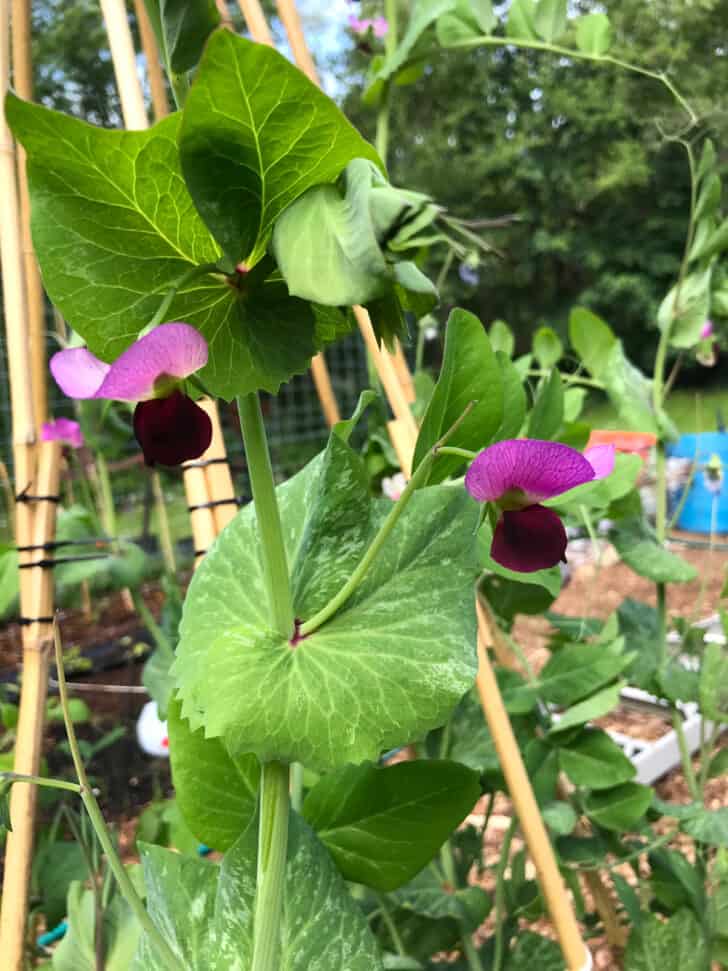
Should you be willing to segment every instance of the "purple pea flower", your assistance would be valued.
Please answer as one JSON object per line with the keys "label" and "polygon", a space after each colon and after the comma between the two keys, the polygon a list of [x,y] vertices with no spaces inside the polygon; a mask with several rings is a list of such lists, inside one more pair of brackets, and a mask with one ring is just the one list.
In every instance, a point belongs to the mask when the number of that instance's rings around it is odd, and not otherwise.
{"label": "purple pea flower", "polygon": [[567,537],[563,523],[554,511],[541,505],[543,501],[560,495],[579,485],[609,475],[614,468],[615,454],[613,445],[597,446],[583,454],[565,445],[549,441],[521,439],[501,441],[487,448],[475,457],[465,476],[465,487],[477,501],[494,503],[500,512],[494,533],[490,553],[493,560],[511,570],[527,573],[551,567],[565,560]]}
{"label": "purple pea flower", "polygon": [[702,327],[700,334],[700,340],[708,340],[713,336],[714,332],[714,327],[712,321],[708,319],[706,319]]}
{"label": "purple pea flower", "polygon": [[157,463],[172,466],[200,456],[210,446],[212,431],[209,415],[181,390],[184,380],[207,364],[208,350],[206,341],[196,329],[184,323],[174,322],[160,325],[134,343],[111,365],[102,362],[85,348],[72,348],[55,353],[50,362],[50,369],[61,390],[71,397],[81,399],[93,398],[112,399],[136,403],[133,422],[135,436],[142,448],[146,464],[151,466]]}
{"label": "purple pea flower", "polygon": [[84,443],[83,435],[79,423],[71,419],[61,417],[42,424],[41,433],[41,439],[44,441],[57,441],[74,449],[78,449],[82,447]]}

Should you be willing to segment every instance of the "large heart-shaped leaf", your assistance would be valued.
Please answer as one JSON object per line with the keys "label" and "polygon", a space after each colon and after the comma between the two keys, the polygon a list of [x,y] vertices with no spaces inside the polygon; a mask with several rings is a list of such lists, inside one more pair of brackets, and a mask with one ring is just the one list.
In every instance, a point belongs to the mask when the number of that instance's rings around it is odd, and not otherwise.
{"label": "large heart-shaped leaf", "polygon": [[251,267],[263,256],[276,217],[292,202],[313,185],[335,180],[350,160],[362,156],[380,164],[376,152],[349,123],[334,102],[275,49],[246,40],[227,31],[219,31],[209,40],[184,109],[184,120],[180,136],[180,152],[185,179],[200,214],[234,267],[242,259]]}
{"label": "large heart-shaped leaf", "polygon": [[[474,450],[485,447],[497,432],[503,417],[503,386],[500,367],[482,323],[471,313],[458,309],[452,312],[447,323],[443,364],[439,378],[423,419],[414,454],[413,469],[419,465],[429,450],[463,413],[471,401],[476,403],[448,441],[449,445]],[[430,482],[440,482],[463,464],[463,459],[451,456],[444,456],[438,459],[430,475]]]}
{"label": "large heart-shaped leaf", "polygon": [[260,773],[259,761],[252,755],[244,755],[233,760],[219,738],[206,739],[202,730],[191,731],[188,722],[181,717],[179,702],[173,701],[169,706],[168,721],[171,767],[177,800],[184,819],[199,841],[219,851],[225,851],[237,840],[255,814]]}
{"label": "large heart-shaped leaf", "polygon": [[429,862],[452,831],[471,810],[481,792],[477,773],[455,762],[440,760],[421,760],[380,767],[371,764],[349,766],[323,777],[307,796],[303,808],[304,815],[327,847],[345,878],[381,890],[391,891],[411,879]]}
{"label": "large heart-shaped leaf", "polygon": [[[293,647],[271,631],[259,553],[254,507],[245,508],[221,535],[194,576],[186,601],[174,670],[185,715],[195,729],[204,724],[208,736],[222,736],[231,754],[253,752],[263,760],[282,759],[324,769],[377,758],[381,750],[422,736],[427,730],[441,724],[475,677],[475,625],[472,582],[477,569],[474,554],[477,507],[462,490],[444,486],[424,489],[415,494],[357,591],[327,623]],[[295,614],[304,621],[323,607],[348,579],[392,505],[386,500],[371,500],[363,462],[335,435],[324,452],[278,490],[286,547],[291,567]]]}
{"label": "large heart-shaped leaf", "polygon": [[[180,956],[180,971],[246,971],[251,966],[253,943],[253,913],[256,887],[257,827],[253,822],[225,856],[222,865],[183,856],[155,846],[141,847],[150,916],[163,929],[173,950]],[[383,971],[378,947],[361,912],[332,863],[325,849],[301,818],[291,814],[282,919],[280,926],[280,971]],[[146,971],[157,966],[147,938],[143,936],[133,964],[133,971]]]}
{"label": "large heart-shaped leaf", "polygon": [[[177,143],[180,116],[174,115],[144,132],[106,131],[9,95],[6,114],[15,134],[28,152],[34,244],[49,297],[99,358],[110,362],[129,346],[156,312],[163,296],[192,268],[217,261],[220,251],[196,212],[180,171]],[[199,329],[209,342],[209,361],[201,376],[211,391],[226,398],[260,388],[275,392],[283,381],[308,369],[311,356],[327,342],[336,339],[348,326],[336,308],[318,308],[290,297],[283,281],[261,270],[232,287],[222,274],[205,274],[181,286],[169,308],[168,319],[182,319]]]}
{"label": "large heart-shaped leaf", "polygon": [[144,0],[153,26],[160,51],[172,72],[179,73],[191,70],[197,63],[208,36],[220,23],[221,17],[214,0]]}

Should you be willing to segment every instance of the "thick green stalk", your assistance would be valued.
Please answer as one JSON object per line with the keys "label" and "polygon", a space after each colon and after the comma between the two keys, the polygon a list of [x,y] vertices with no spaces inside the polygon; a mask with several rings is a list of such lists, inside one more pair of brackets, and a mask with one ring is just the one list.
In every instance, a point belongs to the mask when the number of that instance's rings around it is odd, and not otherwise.
{"label": "thick green stalk", "polygon": [[77,784],[61,780],[12,772],[0,772],[0,786],[6,783],[13,783],[22,782],[29,783],[50,788],[61,789],[73,792],[80,795],[82,787]]}
{"label": "thick green stalk", "polygon": [[[389,142],[389,126],[393,89],[392,80],[388,79],[384,85],[377,117],[375,144],[378,153],[386,168]],[[390,59],[396,52],[398,41],[398,19],[397,0],[385,0],[385,15],[387,20],[388,28],[385,38],[385,58]]]}
{"label": "thick green stalk", "polygon": [[304,766],[299,762],[294,762],[291,766],[291,777],[290,788],[291,808],[296,812],[300,813],[302,808],[303,798],[303,788]]}
{"label": "thick green stalk", "polygon": [[398,955],[404,957],[407,953],[398,930],[389,910],[386,899],[383,894],[377,894],[380,907],[380,911],[382,919],[388,931],[393,944]]}
{"label": "thick green stalk", "polygon": [[[261,778],[256,896],[253,924],[254,941],[251,971],[276,971],[280,966],[280,926],[283,904],[290,804],[289,799],[289,767],[281,762],[270,762],[263,765]],[[290,640],[294,630],[294,617],[286,553],[266,435],[258,395],[253,393],[238,398],[238,406],[247,462],[255,508],[260,547],[272,626],[283,639]]]}
{"label": "thick green stalk", "polygon": [[399,499],[393,506],[363,557],[348,580],[334,597],[317,614],[301,625],[300,634],[305,637],[317,629],[339,610],[351,596],[362,581],[372,563],[381,550],[416,490],[427,482],[430,470],[442,447],[476,403],[472,401],[454,424],[429,451],[420,463]]}
{"label": "thick green stalk", "polygon": [[258,394],[253,393],[238,397],[238,406],[247,462],[256,514],[265,581],[273,627],[281,637],[287,640],[291,638],[294,628],[294,619],[287,560],[270,459]]}
{"label": "thick green stalk", "polygon": [[694,771],[692,764],[692,760],[688,748],[683,726],[682,714],[676,710],[673,711],[672,722],[677,738],[683,770],[692,798],[696,801],[702,801],[701,792]]}
{"label": "thick green stalk", "polygon": [[147,935],[151,946],[163,966],[171,971],[179,971],[181,962],[149,915],[116,851],[87,777],[81,756],[72,720],[69,711],[61,642],[58,628],[54,627],[55,654],[60,701],[73,762],[80,785],[80,794],[87,812],[120,890]]}
{"label": "thick green stalk", "polygon": [[251,971],[276,971],[280,966],[280,922],[282,913],[288,833],[289,809],[289,771],[285,763],[271,762],[263,765],[261,778],[257,884],[253,926],[254,946]]}

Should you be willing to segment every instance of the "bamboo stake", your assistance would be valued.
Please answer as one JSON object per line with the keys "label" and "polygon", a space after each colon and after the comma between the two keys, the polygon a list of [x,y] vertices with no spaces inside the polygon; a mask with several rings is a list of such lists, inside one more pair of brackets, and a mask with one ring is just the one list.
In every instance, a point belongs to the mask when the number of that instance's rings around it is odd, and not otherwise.
{"label": "bamboo stake", "polygon": [[145,58],[151,98],[155,121],[161,120],[169,114],[169,105],[166,86],[158,52],[153,28],[147,12],[144,0],[134,0],[134,8],[138,26],[143,53]]}
{"label": "bamboo stake", "polygon": [[480,603],[476,601],[478,616],[478,650],[479,668],[476,683],[484,713],[490,730],[512,802],[538,875],[540,885],[569,971],[580,971],[591,967],[591,957],[581,938],[580,931],[545,828],[511,724],[500,694],[494,672],[489,660],[487,648],[492,644],[493,638],[485,611]]}
{"label": "bamboo stake", "polygon": [[221,17],[221,26],[228,30],[233,30],[233,22],[228,7],[227,0],[216,0],[216,5]]}
{"label": "bamboo stake", "polygon": [[271,47],[275,46],[274,45],[271,33],[265,16],[258,0],[237,0],[247,26],[249,32],[253,40]]}
{"label": "bamboo stake", "polygon": [[[40,274],[33,248],[30,227],[30,202],[26,174],[26,155],[22,146],[17,146],[18,178],[20,197],[22,244],[27,305],[34,416],[38,430],[47,416],[47,391],[45,347],[44,298]],[[31,102],[33,96],[33,79],[31,55],[31,0],[12,0],[12,60],[14,89],[20,97]]]}
{"label": "bamboo stake", "polygon": [[205,454],[205,458],[214,460],[204,469],[208,492],[213,502],[225,502],[222,504],[213,506],[213,517],[217,534],[233,519],[237,512],[237,503],[232,501],[236,497],[229,464],[225,461],[226,453],[221,424],[218,417],[217,405],[213,402],[205,400],[200,402],[200,406],[212,417],[217,419],[212,422],[213,428],[213,435],[211,445]]}

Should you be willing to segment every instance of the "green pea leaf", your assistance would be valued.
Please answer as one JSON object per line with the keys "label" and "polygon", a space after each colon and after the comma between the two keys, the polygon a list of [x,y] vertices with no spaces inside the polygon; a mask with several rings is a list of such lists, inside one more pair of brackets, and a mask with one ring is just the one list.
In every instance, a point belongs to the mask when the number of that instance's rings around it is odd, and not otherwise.
{"label": "green pea leaf", "polygon": [[590,644],[569,644],[553,654],[538,676],[538,688],[546,701],[562,706],[573,704],[615,678],[631,662],[631,655],[625,655],[602,645]]}
{"label": "green pea leaf", "polygon": [[258,762],[254,755],[243,755],[232,759],[219,738],[205,738],[203,730],[192,731],[187,721],[181,715],[179,702],[173,701],[170,705],[168,715],[171,769],[178,803],[184,819],[199,841],[219,851],[226,851],[238,838],[255,814],[260,771]]}
{"label": "green pea leaf", "polygon": [[690,910],[683,909],[671,916],[667,921],[659,919],[653,914],[646,915],[637,928],[630,935],[625,960],[625,971],[703,971],[706,965],[706,943],[702,927]]}
{"label": "green pea leaf", "polygon": [[495,320],[491,325],[489,332],[489,338],[493,349],[496,353],[500,351],[511,358],[515,348],[515,338],[513,332],[506,322],[499,320]]}
{"label": "green pea leaf", "polygon": [[537,32],[547,43],[552,43],[558,40],[566,30],[567,14],[567,0],[537,0],[534,13],[534,25]]}
{"label": "green pea leaf", "polygon": [[436,867],[429,867],[420,872],[412,881],[392,894],[392,899],[399,907],[433,919],[441,919],[449,917],[462,921],[474,930],[486,918],[491,908],[490,897],[480,887],[471,887],[453,892],[453,889]]}
{"label": "green pea leaf", "polygon": [[702,809],[681,822],[681,829],[699,842],[721,847],[728,848],[728,806],[715,810]]}
{"label": "green pea leaf", "polygon": [[619,697],[623,684],[618,683],[603,689],[590,697],[568,709],[564,714],[551,728],[548,734],[554,736],[562,732],[577,726],[583,725],[589,721],[599,718],[608,713],[619,704]]}
{"label": "green pea leaf", "polygon": [[[197,215],[182,178],[176,144],[180,118],[176,114],[143,132],[106,131],[11,96],[7,100],[7,119],[28,154],[34,244],[49,297],[97,356],[106,361],[114,360],[149,322],[169,289],[191,268],[219,260],[219,249]],[[219,273],[206,274],[182,286],[169,307],[169,319],[184,320],[199,329],[209,342],[209,362],[200,375],[212,392],[226,398],[261,388],[274,393],[283,381],[307,369],[312,355],[351,327],[336,308],[320,308],[290,297],[284,284],[266,260],[234,287]]]}
{"label": "green pea leaf", "polygon": [[699,341],[701,330],[710,312],[710,296],[712,268],[710,267],[703,272],[691,274],[684,280],[680,286],[676,284],[669,292],[658,309],[657,322],[661,331],[668,331],[671,346],[679,348],[691,348]]}
{"label": "green pea leaf", "polygon": [[576,39],[577,47],[583,52],[596,57],[603,57],[608,51],[612,42],[612,28],[606,13],[596,12],[580,16],[576,22]]}
{"label": "green pea leaf", "polygon": [[370,764],[350,766],[324,776],[308,794],[303,807],[303,814],[328,849],[342,874],[348,880],[365,884],[379,890],[391,891],[412,879],[435,855],[444,841],[470,811],[481,794],[477,773],[453,761],[422,760],[381,767]]}
{"label": "green pea leaf", "polygon": [[622,832],[630,829],[643,817],[652,801],[652,788],[633,782],[627,782],[619,786],[603,791],[589,793],[585,800],[585,810],[590,819],[603,828]]}
{"label": "green pea leaf", "polygon": [[610,327],[595,314],[585,308],[576,307],[571,310],[569,321],[569,340],[587,369],[597,380],[601,380],[607,368],[612,350],[618,341]]}
{"label": "green pea leaf", "polygon": [[220,25],[221,18],[214,0],[145,0],[146,5],[163,59],[173,73],[185,73],[196,66],[208,37],[215,28]]}
{"label": "green pea leaf", "polygon": [[[473,450],[481,449],[491,442],[498,430],[504,415],[503,388],[500,365],[491,347],[487,334],[478,318],[468,312],[457,309],[452,312],[447,322],[443,365],[435,389],[424,415],[414,453],[413,468],[417,468],[429,450],[463,413],[470,402],[475,401],[475,405],[448,441],[448,445]],[[457,457],[444,455],[437,458],[430,475],[430,482],[440,482],[463,466],[463,460]]]}
{"label": "green pea leaf", "polygon": [[427,30],[442,14],[452,11],[455,7],[455,0],[421,0],[413,8],[405,31],[395,51],[384,59],[377,73],[376,78],[384,81],[400,70],[413,52],[416,46]]}
{"label": "green pea leaf", "polygon": [[[316,770],[376,759],[381,751],[423,735],[430,728],[441,725],[475,677],[475,625],[472,583],[476,571],[474,530],[479,510],[464,490],[443,486],[418,490],[355,594],[329,621],[294,647],[271,631],[253,505],[243,509],[221,535],[194,575],[186,600],[174,670],[185,715],[194,730],[204,724],[208,736],[222,737],[232,756],[253,751],[262,760],[300,761]],[[295,615],[305,621],[326,605],[350,576],[392,505],[388,500],[371,500],[364,462],[335,434],[324,452],[277,490],[292,580]]]}
{"label": "green pea leaf", "polygon": [[[69,926],[66,934],[53,953],[53,971],[93,971],[97,968],[95,940],[95,896],[92,890],[84,888],[84,883],[80,880],[71,882],[68,893],[66,911]],[[107,971],[127,971],[131,967],[140,937],[140,928],[137,920],[121,894],[115,894],[104,908],[103,917],[104,964]]]}
{"label": "green pea leaf", "polygon": [[[150,917],[162,928],[173,950],[179,955],[180,967],[220,971],[251,967],[258,842],[255,820],[226,854],[221,865],[177,854],[155,846],[141,846],[141,851]],[[384,971],[377,944],[368,928],[365,917],[347,889],[325,849],[305,823],[293,812],[290,818],[282,914],[280,924],[280,967],[298,971]],[[142,937],[131,971],[146,971],[157,966],[155,955],[146,936]]]}
{"label": "green pea leaf", "polygon": [[501,377],[503,388],[503,419],[494,437],[495,441],[517,437],[523,425],[525,419],[527,407],[527,396],[520,375],[508,355],[502,351],[496,351],[496,358],[501,370]]}
{"label": "green pea leaf", "polygon": [[509,956],[505,971],[522,971],[527,968],[533,968],[539,971],[564,971],[564,959],[558,944],[553,940],[530,931],[523,931],[518,934],[514,947]]}
{"label": "green pea leaf", "polygon": [[652,530],[641,520],[631,520],[619,524],[610,533],[610,538],[623,561],[635,572],[656,582],[688,582],[694,579],[697,574],[695,568],[689,563],[660,544]]}
{"label": "green pea leaf", "polygon": [[233,266],[242,261],[251,267],[263,257],[275,220],[285,208],[313,185],[333,181],[354,157],[368,158],[380,165],[376,152],[347,121],[336,105],[290,62],[271,47],[253,43],[226,30],[213,35],[207,45],[185,106],[180,138],[180,156],[186,183],[199,213]]}
{"label": "green pea leaf", "polygon": [[541,368],[545,370],[549,370],[555,366],[563,355],[563,343],[553,328],[546,326],[542,326],[536,332],[533,339],[533,352]]}
{"label": "green pea leaf", "polygon": [[564,396],[560,373],[554,368],[541,385],[532,409],[528,424],[528,437],[538,439],[553,439],[557,434],[563,423],[564,411]]}
{"label": "green pea leaf", "polygon": [[544,821],[550,830],[557,836],[563,836],[572,833],[577,822],[577,814],[569,803],[561,801],[554,801],[547,804],[541,808],[541,814]]}
{"label": "green pea leaf", "polygon": [[712,642],[706,645],[701,667],[699,685],[699,700],[701,712],[706,718],[718,722],[728,721],[728,650],[724,645]]}
{"label": "green pea leaf", "polygon": [[575,785],[595,789],[607,789],[631,780],[636,775],[636,769],[630,760],[608,734],[600,729],[586,729],[558,750],[561,768]]}
{"label": "green pea leaf", "polygon": [[539,40],[539,35],[535,26],[535,0],[513,0],[509,8],[506,29],[507,36],[525,40]]}

